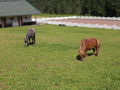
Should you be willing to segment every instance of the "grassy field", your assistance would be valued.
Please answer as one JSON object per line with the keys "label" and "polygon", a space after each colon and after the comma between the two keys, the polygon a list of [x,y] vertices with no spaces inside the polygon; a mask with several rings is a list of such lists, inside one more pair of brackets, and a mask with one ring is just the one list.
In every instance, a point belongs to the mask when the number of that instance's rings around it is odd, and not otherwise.
{"label": "grassy field", "polygon": [[[39,26],[28,26],[22,27],[6,28],[0,29],[0,90],[120,90],[120,31],[109,30],[101,29],[94,29],[75,27],[68,27],[49,25],[43,25]],[[82,61],[76,60],[77,53],[79,48],[80,40],[89,37],[94,37],[101,41],[101,46],[100,53],[98,57],[92,56],[87,57],[85,61]],[[24,44],[23,40],[26,34],[28,28],[32,28],[31,27],[35,28],[37,33],[36,36],[36,45],[32,46],[25,47]],[[89,51],[90,54],[93,51]]]}

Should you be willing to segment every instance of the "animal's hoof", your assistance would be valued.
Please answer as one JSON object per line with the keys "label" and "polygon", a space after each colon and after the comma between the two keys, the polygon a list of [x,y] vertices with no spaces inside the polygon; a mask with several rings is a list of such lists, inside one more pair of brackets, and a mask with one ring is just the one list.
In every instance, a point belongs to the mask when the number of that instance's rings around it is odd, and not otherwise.
{"label": "animal's hoof", "polygon": [[96,56],[98,56],[98,54],[93,54]]}

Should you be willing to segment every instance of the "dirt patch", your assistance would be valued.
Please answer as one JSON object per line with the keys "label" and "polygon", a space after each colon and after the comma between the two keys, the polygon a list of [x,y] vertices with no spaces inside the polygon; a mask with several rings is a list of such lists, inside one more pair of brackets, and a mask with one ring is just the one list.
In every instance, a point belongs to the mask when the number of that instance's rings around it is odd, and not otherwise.
{"label": "dirt patch", "polygon": [[64,19],[60,20],[54,20],[52,21],[64,22],[68,22],[77,23],[90,24],[96,24],[103,25],[114,26],[112,25],[120,26],[120,21],[118,20],[105,20],[91,19]]}

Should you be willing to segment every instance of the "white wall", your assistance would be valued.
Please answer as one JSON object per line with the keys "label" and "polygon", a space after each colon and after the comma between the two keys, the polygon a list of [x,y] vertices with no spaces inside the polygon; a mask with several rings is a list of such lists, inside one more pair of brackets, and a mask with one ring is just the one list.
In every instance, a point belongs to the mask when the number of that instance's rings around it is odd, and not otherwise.
{"label": "white wall", "polygon": [[11,21],[13,20],[9,19],[13,17],[7,17],[6,20],[7,24],[9,24],[13,22]]}
{"label": "white wall", "polygon": [[23,16],[23,22],[31,22],[32,21],[32,17],[29,15],[27,16]]}
{"label": "white wall", "polygon": [[18,22],[18,18],[17,17],[13,17],[15,18],[12,20],[12,26],[19,26]]}
{"label": "white wall", "polygon": [[[12,26],[19,26],[18,21],[18,17],[16,16],[12,17],[7,17],[6,20],[7,24],[11,24],[12,22]],[[32,20],[31,16],[30,15],[28,16],[22,16],[23,18],[23,23],[26,22],[31,22]],[[11,19],[12,18],[14,19]]]}

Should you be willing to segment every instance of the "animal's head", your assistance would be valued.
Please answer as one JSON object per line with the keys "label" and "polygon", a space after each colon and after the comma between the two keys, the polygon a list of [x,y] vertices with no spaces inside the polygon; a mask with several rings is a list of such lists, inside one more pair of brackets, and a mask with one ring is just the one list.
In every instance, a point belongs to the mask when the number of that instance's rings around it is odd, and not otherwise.
{"label": "animal's head", "polygon": [[78,52],[80,56],[81,60],[83,60],[84,59],[86,55],[84,51],[80,51],[80,49]]}
{"label": "animal's head", "polygon": [[24,42],[27,47],[28,45],[28,41],[25,37]]}

